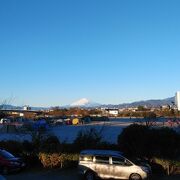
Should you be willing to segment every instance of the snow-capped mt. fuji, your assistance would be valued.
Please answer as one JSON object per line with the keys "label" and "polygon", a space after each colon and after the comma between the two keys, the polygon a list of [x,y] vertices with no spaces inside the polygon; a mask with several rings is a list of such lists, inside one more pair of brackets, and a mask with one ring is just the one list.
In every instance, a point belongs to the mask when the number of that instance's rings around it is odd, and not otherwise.
{"label": "snow-capped mt. fuji", "polygon": [[90,101],[86,98],[83,98],[79,100],[75,102],[74,102],[71,104],[69,105],[72,107],[92,107],[97,106],[100,104],[96,103]]}
{"label": "snow-capped mt. fuji", "polygon": [[70,106],[84,106],[90,102],[88,99],[84,98],[81,99],[77,101],[72,103]]}

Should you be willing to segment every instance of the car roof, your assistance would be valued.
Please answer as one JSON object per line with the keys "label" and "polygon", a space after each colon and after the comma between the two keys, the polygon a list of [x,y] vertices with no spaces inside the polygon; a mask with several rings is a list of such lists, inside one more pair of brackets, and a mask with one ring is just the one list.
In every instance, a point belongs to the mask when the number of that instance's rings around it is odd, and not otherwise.
{"label": "car roof", "polygon": [[123,156],[123,153],[119,151],[107,150],[99,150],[87,149],[89,150],[84,150],[80,152],[80,155],[100,155],[107,156],[105,155],[112,156]]}
{"label": "car roof", "polygon": [[4,149],[0,149],[0,152],[9,152]]}

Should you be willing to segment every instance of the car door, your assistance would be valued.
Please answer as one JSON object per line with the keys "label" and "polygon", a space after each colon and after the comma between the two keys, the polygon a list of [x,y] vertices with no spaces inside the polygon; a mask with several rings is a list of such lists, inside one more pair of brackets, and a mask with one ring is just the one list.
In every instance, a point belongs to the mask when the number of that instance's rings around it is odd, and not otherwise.
{"label": "car door", "polygon": [[109,156],[95,156],[95,170],[98,176],[102,178],[110,178],[109,170],[110,166],[109,161]]}
{"label": "car door", "polygon": [[132,164],[126,159],[122,157],[112,157],[111,174],[112,172],[113,178],[125,179],[129,179],[129,177],[131,173],[131,168]]}
{"label": "car door", "polygon": [[79,159],[79,170],[80,168],[83,172],[86,168],[87,171],[87,169],[91,169],[93,172],[95,168],[94,167],[93,156],[91,155],[81,155]]}
{"label": "car door", "polygon": [[6,164],[6,160],[1,154],[1,150],[0,153],[0,167],[4,166]]}

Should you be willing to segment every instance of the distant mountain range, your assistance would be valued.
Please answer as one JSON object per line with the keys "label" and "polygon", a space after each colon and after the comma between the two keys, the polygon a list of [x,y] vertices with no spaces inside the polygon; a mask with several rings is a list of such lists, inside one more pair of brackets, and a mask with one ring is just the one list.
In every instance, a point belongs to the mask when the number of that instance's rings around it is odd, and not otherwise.
{"label": "distant mountain range", "polygon": [[[0,105],[0,111],[1,109],[6,110],[23,110],[24,106],[18,106],[10,105],[2,104],[4,105]],[[31,107],[31,111],[32,110],[36,111],[50,109],[47,107]]]}
{"label": "distant mountain range", "polygon": [[[73,107],[90,108],[104,107],[105,108],[126,108],[142,106],[151,107],[157,107],[165,105],[173,105],[171,104],[175,101],[175,97],[169,97],[171,98],[162,99],[150,100],[142,101],[138,101],[130,103],[116,104],[118,105],[110,104],[101,104],[90,101],[88,99],[84,98],[81,99],[77,101],[72,103],[72,104],[65,106],[61,107],[69,108]],[[13,110],[16,109],[23,109],[23,106],[4,105],[0,105],[0,109],[9,109]],[[31,107],[31,110],[42,110],[49,109],[48,107]]]}
{"label": "distant mountain range", "polygon": [[138,101],[130,103],[125,103],[116,105],[110,104],[106,105],[102,105],[102,107],[115,108],[125,108],[136,107],[140,106],[153,107],[157,107],[165,105],[172,105],[173,102],[174,104],[175,98],[176,97],[169,97],[171,98],[162,99],[150,100],[142,101]]}
{"label": "distant mountain range", "polygon": [[1,104],[3,105],[0,105],[0,109],[6,109],[10,110],[17,109],[22,109],[22,107],[18,106],[9,105],[5,104]]}
{"label": "distant mountain range", "polygon": [[88,99],[84,98],[77,101],[69,105],[69,107],[82,107],[86,108],[90,107],[94,108],[92,107],[99,107],[116,108],[123,108],[136,107],[140,106],[153,107],[157,107],[165,105],[173,105],[171,104],[175,101],[175,97],[169,97],[171,98],[162,99],[150,100],[142,101],[138,101],[130,103],[116,104],[118,105],[110,104],[101,104],[89,101]]}

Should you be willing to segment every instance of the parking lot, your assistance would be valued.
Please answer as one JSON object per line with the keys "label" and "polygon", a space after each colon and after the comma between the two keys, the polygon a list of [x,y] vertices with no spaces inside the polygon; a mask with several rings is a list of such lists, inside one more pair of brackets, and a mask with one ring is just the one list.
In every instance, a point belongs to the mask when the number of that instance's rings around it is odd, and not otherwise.
{"label": "parking lot", "polygon": [[[82,179],[78,176],[77,169],[77,168],[61,170],[55,169],[57,170],[51,170],[41,169],[35,168],[37,169],[28,169],[24,171],[7,175],[5,176],[6,180],[41,180],[39,179],[48,180],[78,180]],[[153,175],[152,179],[150,180],[178,180],[180,179],[180,175],[170,176],[161,176]]]}
{"label": "parking lot", "polygon": [[54,180],[58,179],[65,180],[78,180],[80,179],[78,175],[76,167],[72,169],[58,170],[59,169],[54,170],[38,169],[32,169],[30,170],[28,169],[24,171],[16,173],[13,173],[5,176],[6,179],[9,180],[41,180],[39,179],[48,180]]}

